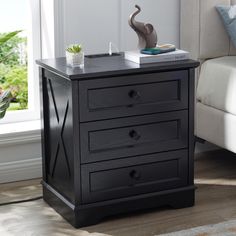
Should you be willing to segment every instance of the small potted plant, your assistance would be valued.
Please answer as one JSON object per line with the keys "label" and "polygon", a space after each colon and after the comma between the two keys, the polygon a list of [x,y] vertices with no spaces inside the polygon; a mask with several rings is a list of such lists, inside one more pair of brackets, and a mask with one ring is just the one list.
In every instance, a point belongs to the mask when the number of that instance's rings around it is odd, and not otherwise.
{"label": "small potted plant", "polygon": [[66,50],[66,57],[67,65],[71,66],[72,67],[83,67],[84,65],[84,54],[82,50],[82,46],[79,44],[72,44],[74,45],[70,45]]}

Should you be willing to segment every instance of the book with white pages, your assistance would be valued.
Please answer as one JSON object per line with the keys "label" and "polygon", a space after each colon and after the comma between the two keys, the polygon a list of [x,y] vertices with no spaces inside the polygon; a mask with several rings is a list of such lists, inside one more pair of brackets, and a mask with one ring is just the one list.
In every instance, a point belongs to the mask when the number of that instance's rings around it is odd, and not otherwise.
{"label": "book with white pages", "polygon": [[153,55],[144,54],[140,53],[141,52],[137,50],[135,51],[126,51],[125,54],[125,59],[139,64],[154,63],[160,62],[175,61],[186,60],[190,58],[189,52],[183,50],[177,49],[175,51]]}

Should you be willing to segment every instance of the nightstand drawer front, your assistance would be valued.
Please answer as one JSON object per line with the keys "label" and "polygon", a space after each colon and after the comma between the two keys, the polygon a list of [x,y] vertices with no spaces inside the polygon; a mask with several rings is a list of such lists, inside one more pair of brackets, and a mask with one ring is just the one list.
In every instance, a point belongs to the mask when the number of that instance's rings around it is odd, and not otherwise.
{"label": "nightstand drawer front", "polygon": [[89,150],[92,152],[99,152],[103,150],[116,149],[123,148],[129,146],[139,146],[148,143],[159,142],[167,140],[176,139],[178,134],[178,120],[174,120],[172,121],[168,121],[158,122],[151,124],[141,124],[136,126],[132,126],[121,128],[114,127],[114,128],[106,130],[94,131],[90,131],[88,135],[89,135]]}
{"label": "nightstand drawer front", "polygon": [[120,158],[147,153],[166,151],[183,148],[187,147],[188,120],[188,115],[187,111],[177,111],[179,112],[174,112],[151,115],[148,115],[140,117],[126,118],[114,120],[95,122],[85,123],[81,124],[81,154],[82,163],[86,163],[104,160]]}
{"label": "nightstand drawer front", "polygon": [[151,83],[144,84],[115,87],[107,88],[101,88],[88,90],[88,106],[89,110],[110,109],[129,106],[133,106],[139,104],[146,104],[153,103],[168,102],[172,100],[179,100],[179,96],[178,91],[179,81],[176,80],[172,81],[167,81]]}
{"label": "nightstand drawer front", "polygon": [[170,189],[171,188],[187,185],[187,178],[188,174],[186,173],[187,165],[187,151],[174,151],[176,152],[154,154],[145,156],[132,158],[122,161],[114,161],[91,164],[83,165],[82,168],[82,181],[83,185],[82,194],[82,199],[84,203],[105,200],[134,195],[137,193],[146,193]]}
{"label": "nightstand drawer front", "polygon": [[104,119],[132,115],[174,110],[187,108],[188,104],[188,79],[186,71],[180,71],[176,72],[170,72],[151,74],[147,74],[123,77],[119,77],[106,79],[98,79],[95,81],[80,81],[80,99],[81,103],[80,110],[81,121]]}

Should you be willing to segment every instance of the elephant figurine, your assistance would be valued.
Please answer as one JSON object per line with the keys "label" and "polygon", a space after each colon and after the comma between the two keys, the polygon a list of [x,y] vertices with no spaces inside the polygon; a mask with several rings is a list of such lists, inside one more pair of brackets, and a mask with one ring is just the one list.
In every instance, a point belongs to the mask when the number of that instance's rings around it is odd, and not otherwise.
{"label": "elephant figurine", "polygon": [[149,23],[145,23],[139,22],[135,20],[136,15],[138,15],[141,11],[141,10],[140,6],[136,5],[135,4],[136,11],[130,15],[129,20],[129,24],[133,30],[137,33],[139,40],[138,48],[141,49],[148,48],[152,48],[156,47],[157,43],[157,35],[156,31],[153,26],[153,25]]}

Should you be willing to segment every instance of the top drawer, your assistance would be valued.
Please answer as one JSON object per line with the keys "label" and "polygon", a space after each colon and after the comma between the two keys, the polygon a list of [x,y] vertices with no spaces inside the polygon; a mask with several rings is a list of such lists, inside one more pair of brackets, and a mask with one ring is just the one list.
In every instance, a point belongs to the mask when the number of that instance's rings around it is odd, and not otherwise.
{"label": "top drawer", "polygon": [[80,115],[80,122],[129,116],[134,115],[144,114],[182,109],[186,109],[188,106],[188,71],[172,71],[174,72],[169,72],[146,74],[125,76],[100,79],[79,82]]}

